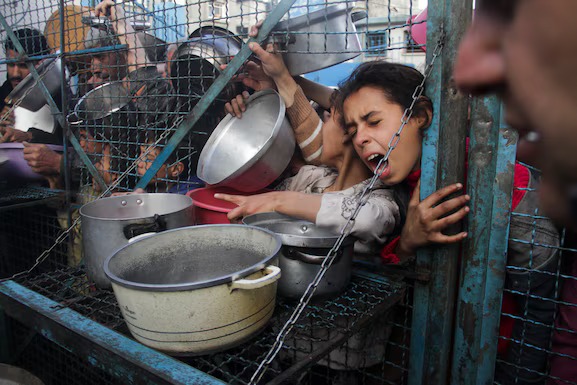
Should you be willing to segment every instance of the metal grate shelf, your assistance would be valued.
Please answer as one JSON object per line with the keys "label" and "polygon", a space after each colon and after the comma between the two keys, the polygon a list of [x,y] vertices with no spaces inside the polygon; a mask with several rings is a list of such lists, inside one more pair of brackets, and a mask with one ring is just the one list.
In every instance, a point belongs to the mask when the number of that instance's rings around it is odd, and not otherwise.
{"label": "metal grate shelf", "polygon": [[[347,342],[348,338],[380,315],[386,314],[387,310],[400,301],[405,293],[404,284],[382,277],[360,271],[354,274],[348,289],[336,298],[311,304],[303,314],[287,338],[280,354],[270,367],[261,383],[275,384],[294,383],[294,379],[334,349]],[[18,283],[58,303],[64,308],[68,308],[104,326],[131,337],[122,317],[113,292],[95,288],[89,281],[81,268],[67,268],[20,279]],[[273,316],[267,327],[255,338],[239,347],[220,353],[195,357],[178,358],[183,362],[230,384],[247,384],[251,376],[272,345],[278,332],[295,307],[295,303],[279,299]]]}
{"label": "metal grate shelf", "polygon": [[27,186],[18,188],[0,191],[0,211],[9,210],[46,203],[48,201],[56,201],[64,198],[64,191],[60,190],[56,190],[38,186]]}

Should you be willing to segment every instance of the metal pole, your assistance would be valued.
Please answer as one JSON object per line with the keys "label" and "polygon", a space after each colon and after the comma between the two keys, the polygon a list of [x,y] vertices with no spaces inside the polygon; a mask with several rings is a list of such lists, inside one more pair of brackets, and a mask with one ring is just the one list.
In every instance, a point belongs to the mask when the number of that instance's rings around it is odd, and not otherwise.
{"label": "metal pole", "polygon": [[[451,81],[452,68],[460,39],[470,21],[472,12],[472,0],[429,0],[428,6],[427,35],[427,47],[434,46],[442,30],[446,33],[445,45],[438,64],[434,68],[426,85],[426,94],[432,99],[435,111],[431,127],[426,130],[422,153],[421,197],[427,197],[439,188],[458,182],[463,182],[465,159],[465,146],[468,99],[466,95],[460,94]],[[438,385],[447,383],[450,368],[451,347],[457,280],[457,272],[460,244],[426,248],[417,253],[416,270],[429,270],[431,279],[428,284],[416,282],[414,290],[414,309],[411,335],[409,385],[431,384]],[[448,233],[460,231],[458,226],[453,229],[448,229]],[[427,55],[428,62],[433,50],[429,49]]]}
{"label": "metal pole", "polygon": [[252,38],[245,44],[241,48],[239,52],[227,66],[227,67],[214,82],[189,114],[182,124],[176,130],[163,150],[157,157],[145,174],[139,181],[135,188],[145,188],[178,145],[224,88],[252,53],[248,46],[249,42],[256,42],[261,44],[281,18],[289,9],[296,0],[282,0],[271,12],[265,20],[256,39]]}
{"label": "metal pole", "polygon": [[500,127],[500,102],[496,96],[475,100],[472,106],[471,117],[471,132],[469,158],[468,190],[471,197],[471,211],[475,214],[469,218],[469,230],[470,238],[465,242],[455,331],[451,384],[492,384],[497,350],[498,330],[505,273],[509,218],[517,137],[516,132],[505,127]]}

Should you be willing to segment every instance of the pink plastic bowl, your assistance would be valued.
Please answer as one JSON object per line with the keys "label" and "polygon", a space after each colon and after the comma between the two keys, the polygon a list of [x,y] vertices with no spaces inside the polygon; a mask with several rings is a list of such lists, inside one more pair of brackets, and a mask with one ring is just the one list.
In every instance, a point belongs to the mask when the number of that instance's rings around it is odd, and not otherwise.
{"label": "pink plastic bowl", "polygon": [[186,193],[193,201],[193,219],[195,224],[226,224],[230,223],[227,217],[228,212],[238,206],[229,202],[214,198],[214,194],[219,193],[234,195],[241,195],[246,196],[253,195],[270,191],[271,190],[263,190],[255,192],[241,192],[227,187],[211,186],[192,190]]}
{"label": "pink plastic bowl", "polygon": [[426,46],[427,24],[426,22],[428,13],[426,8],[414,17],[412,23],[416,23],[410,27],[411,35],[416,44],[421,45],[421,49],[426,52]]}

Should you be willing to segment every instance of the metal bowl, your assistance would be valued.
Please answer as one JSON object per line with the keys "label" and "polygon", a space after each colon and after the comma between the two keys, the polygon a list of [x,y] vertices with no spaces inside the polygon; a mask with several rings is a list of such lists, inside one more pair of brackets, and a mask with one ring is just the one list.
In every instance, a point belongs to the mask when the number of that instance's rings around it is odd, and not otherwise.
{"label": "metal bowl", "polygon": [[197,170],[197,176],[209,185],[215,185],[228,186],[244,192],[252,192],[263,189],[279,177],[289,163],[294,152],[295,142],[293,131],[285,115],[285,105],[279,94],[272,90],[266,90],[253,94],[246,103],[247,108],[241,119],[228,115],[219,123],[205,145],[200,155]]}
{"label": "metal bowl", "polygon": [[123,86],[122,82],[115,82],[100,85],[87,93],[79,100],[74,109],[74,113],[80,120],[87,121],[102,119],[120,110],[129,104],[131,97],[127,89]]}
{"label": "metal bowl", "polygon": [[31,373],[19,367],[14,366],[0,363],[0,384],[7,385],[45,385],[42,381]]}
{"label": "metal bowl", "polygon": [[[14,104],[19,103],[19,106],[35,112],[47,103],[46,99],[33,75],[29,74],[14,88],[6,98],[9,104]],[[36,69],[42,80],[53,98],[61,91],[62,77],[62,63],[60,58],[51,58],[43,60]]]}
{"label": "metal bowl", "polygon": [[299,75],[323,69],[343,62],[359,56],[362,50],[351,15],[352,7],[342,3],[300,16],[282,21],[276,25],[273,31],[273,36],[288,37],[283,56],[286,65],[292,75]]}
{"label": "metal bowl", "polygon": [[[179,45],[170,63],[171,79],[174,87],[180,95],[188,95],[199,99],[212,84],[221,72],[221,66],[229,63],[231,58],[239,52],[243,44],[242,40],[226,29],[214,26],[204,26],[191,33],[188,40]],[[218,99],[227,102],[240,92],[236,84],[230,83],[220,94]]]}

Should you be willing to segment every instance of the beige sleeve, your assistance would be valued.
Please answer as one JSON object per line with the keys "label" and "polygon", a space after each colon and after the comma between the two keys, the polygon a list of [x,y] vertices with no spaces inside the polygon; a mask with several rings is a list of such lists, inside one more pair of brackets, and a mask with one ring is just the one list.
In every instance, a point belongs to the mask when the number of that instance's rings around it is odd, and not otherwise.
{"label": "beige sleeve", "polygon": [[294,131],[296,140],[302,152],[304,158],[307,163],[318,165],[320,164],[320,155],[322,151],[322,122],[304,94],[300,86],[298,86],[295,92],[293,104],[287,108],[287,115]]}

